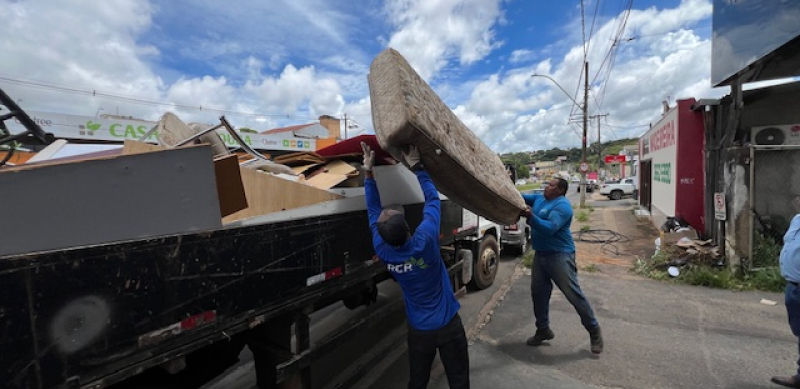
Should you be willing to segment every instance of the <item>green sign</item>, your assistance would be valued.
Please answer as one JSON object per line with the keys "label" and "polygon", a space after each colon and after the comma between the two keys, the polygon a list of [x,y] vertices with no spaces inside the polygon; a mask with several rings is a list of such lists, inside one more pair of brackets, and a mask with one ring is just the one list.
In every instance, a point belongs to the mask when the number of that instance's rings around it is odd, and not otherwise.
{"label": "green sign", "polygon": [[659,163],[653,165],[653,180],[659,182],[667,184],[671,184],[671,163]]}

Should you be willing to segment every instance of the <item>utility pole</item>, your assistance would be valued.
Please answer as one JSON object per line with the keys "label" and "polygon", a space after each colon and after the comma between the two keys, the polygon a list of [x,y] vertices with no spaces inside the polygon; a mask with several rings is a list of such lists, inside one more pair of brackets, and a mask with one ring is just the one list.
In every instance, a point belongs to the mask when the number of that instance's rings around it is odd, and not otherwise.
{"label": "utility pole", "polygon": [[603,160],[601,142],[601,133],[600,120],[602,117],[606,117],[610,115],[608,114],[596,114],[598,115],[593,115],[589,117],[592,118],[597,118],[597,122],[598,156],[598,171],[600,166],[600,165]]}
{"label": "utility pole", "polygon": [[584,71],[584,93],[583,116],[583,126],[582,149],[581,177],[580,192],[580,208],[584,208],[586,195],[586,175],[587,171],[586,158],[586,154],[588,123],[588,101],[589,85],[588,81],[589,73],[589,68],[588,61],[584,61],[585,68]]}

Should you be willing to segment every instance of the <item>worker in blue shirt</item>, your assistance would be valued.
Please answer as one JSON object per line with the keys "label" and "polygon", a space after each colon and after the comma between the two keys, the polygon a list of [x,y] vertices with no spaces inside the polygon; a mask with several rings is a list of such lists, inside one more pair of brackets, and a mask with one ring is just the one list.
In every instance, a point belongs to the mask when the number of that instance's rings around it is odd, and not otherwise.
{"label": "worker in blue shirt", "polygon": [[[779,259],[781,274],[785,279],[787,283],[785,289],[785,304],[788,316],[788,321],[792,332],[796,337],[800,338],[800,284],[800,240],[800,213],[794,216],[786,233],[783,238],[784,244]],[[794,388],[800,388],[800,359],[798,359],[798,369],[796,375],[785,377],[772,377],[772,382],[784,386]],[[800,212],[800,195],[793,196],[793,205],[795,212]]]}
{"label": "worker in blue shirt", "polygon": [[589,303],[578,284],[574,242],[570,229],[573,213],[571,205],[565,196],[568,189],[568,181],[559,178],[550,181],[542,194],[523,195],[524,200],[529,207],[520,214],[527,218],[532,231],[531,242],[535,254],[532,266],[531,283],[531,293],[537,330],[525,343],[531,346],[540,346],[544,341],[553,339],[555,336],[549,325],[549,304],[554,282],[578,313],[582,323],[590,335],[590,348],[594,354],[602,353],[604,345],[600,327]]}
{"label": "worker in blue shirt", "polygon": [[365,192],[370,228],[372,232],[374,249],[402,288],[408,324],[407,339],[410,371],[409,388],[425,388],[429,381],[432,364],[438,349],[443,364],[450,388],[469,388],[469,362],[466,335],[458,312],[460,305],[454,294],[444,262],[441,256],[439,243],[440,227],[440,202],[438,193],[429,175],[423,168],[417,148],[412,144],[404,155],[405,162],[417,177],[425,198],[422,221],[412,235],[406,222],[403,206],[389,206],[382,208],[379,192],[372,171],[375,153],[363,141],[361,145],[364,154],[363,167],[365,174]]}

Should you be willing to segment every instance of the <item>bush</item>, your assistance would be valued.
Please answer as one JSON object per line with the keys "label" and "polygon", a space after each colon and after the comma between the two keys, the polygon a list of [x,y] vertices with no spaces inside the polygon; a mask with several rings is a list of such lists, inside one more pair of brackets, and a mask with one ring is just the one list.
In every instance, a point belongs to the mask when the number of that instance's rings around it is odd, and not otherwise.
{"label": "bush", "polygon": [[762,267],[777,266],[779,263],[780,252],[783,247],[770,237],[765,237],[758,233],[756,233],[754,237],[753,255],[752,262],[753,267]]}
{"label": "bush", "polygon": [[527,268],[531,268],[532,266],[534,255],[535,254],[534,250],[528,250],[528,252],[524,254],[524,255],[521,262],[523,266]]}

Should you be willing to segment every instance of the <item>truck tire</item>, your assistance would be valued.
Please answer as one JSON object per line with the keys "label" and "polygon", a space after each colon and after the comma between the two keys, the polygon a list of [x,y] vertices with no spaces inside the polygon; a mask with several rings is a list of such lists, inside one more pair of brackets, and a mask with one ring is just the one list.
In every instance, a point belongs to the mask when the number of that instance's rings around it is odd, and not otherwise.
{"label": "truck tire", "polygon": [[495,237],[491,235],[486,235],[482,240],[477,254],[475,257],[475,262],[473,270],[473,275],[470,286],[476,289],[481,290],[491,286],[496,276],[497,270],[499,248]]}
{"label": "truck tire", "polygon": [[613,190],[610,195],[610,199],[615,200],[620,200],[622,197],[623,196],[623,192],[620,190]]}

